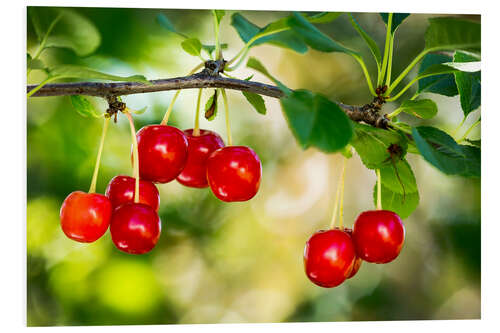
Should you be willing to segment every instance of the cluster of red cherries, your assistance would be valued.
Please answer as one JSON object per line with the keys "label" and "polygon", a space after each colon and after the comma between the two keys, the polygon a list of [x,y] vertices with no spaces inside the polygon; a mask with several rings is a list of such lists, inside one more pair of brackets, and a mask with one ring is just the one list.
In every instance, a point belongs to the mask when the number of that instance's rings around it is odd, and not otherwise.
{"label": "cluster of red cherries", "polygon": [[400,218],[396,213],[386,210],[373,210],[362,212],[357,218],[352,229],[346,228],[336,228],[329,230],[321,230],[312,235],[307,242],[304,251],[304,264],[307,277],[316,285],[327,288],[335,287],[354,276],[358,271],[363,260],[367,262],[380,264],[392,262],[399,254],[403,246],[405,235],[405,228]]}
{"label": "cluster of red cherries", "polygon": [[188,129],[183,132],[176,127],[165,125],[148,125],[139,130],[136,135],[139,160],[139,199],[134,201],[136,178],[120,175],[113,178],[108,184],[105,195],[78,191],[73,192],[64,200],[60,212],[61,226],[64,233],[71,239],[86,243],[95,241],[101,237],[109,227],[113,243],[119,250],[133,254],[143,254],[152,250],[158,241],[161,230],[161,222],[157,213],[160,199],[155,183],[167,183],[175,179],[186,187],[205,188],[209,186],[216,197],[224,202],[246,201],[255,196],[259,188],[262,173],[260,160],[254,150],[244,146],[225,146],[221,137],[213,131]]}

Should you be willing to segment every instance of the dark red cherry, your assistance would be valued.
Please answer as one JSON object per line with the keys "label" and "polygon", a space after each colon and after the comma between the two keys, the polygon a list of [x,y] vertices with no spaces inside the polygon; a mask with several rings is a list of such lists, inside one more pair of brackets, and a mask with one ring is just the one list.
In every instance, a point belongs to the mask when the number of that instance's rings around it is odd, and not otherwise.
{"label": "dark red cherry", "polygon": [[60,219],[62,229],[66,236],[76,241],[86,243],[93,242],[101,237],[106,231],[109,225],[112,212],[112,206],[110,201],[106,196],[95,193],[87,193],[80,191],[74,191],[65,198],[60,210]]}
{"label": "dark red cherry", "polygon": [[211,153],[225,145],[221,137],[217,133],[207,130],[201,130],[198,136],[193,135],[193,129],[189,129],[184,131],[188,141],[188,155],[187,162],[182,172],[177,177],[178,182],[186,186],[198,188],[203,188],[208,186],[207,175],[207,160]]}
{"label": "dark red cherry", "polygon": [[[356,258],[353,267],[351,271],[347,277],[347,279],[349,279],[356,275],[362,263],[362,259],[360,258],[356,255]],[[353,232],[351,228],[344,228],[344,232],[346,232],[351,238],[352,240],[352,232]]]}
{"label": "dark red cherry", "polygon": [[387,263],[395,259],[399,254],[403,246],[405,235],[405,228],[400,218],[396,213],[386,210],[373,210],[371,211],[366,211],[360,214],[354,224],[353,239],[357,255],[365,261],[373,263]]}
{"label": "dark red cherry", "polygon": [[216,197],[223,201],[229,202],[236,201],[245,201],[250,199],[255,196],[259,188],[262,172],[261,163],[256,153],[248,147],[240,146],[228,146],[217,150],[208,158],[207,167],[207,176],[208,182],[212,190]]}
{"label": "dark red cherry", "polygon": [[351,238],[346,232],[339,230],[331,230],[315,232],[307,242],[304,251],[304,264],[306,274],[311,281],[317,285],[322,287],[329,288],[340,285],[349,275],[353,268],[356,256],[353,244]]}
{"label": "dark red cherry", "polygon": [[[126,202],[133,202],[135,191],[135,178],[123,175],[119,175],[111,179],[106,189],[106,195],[110,200],[113,208],[115,208]],[[160,200],[159,192],[156,187],[152,182],[146,181],[141,179],[139,182],[139,202],[148,205],[156,211],[158,211]]]}
{"label": "dark red cherry", "polygon": [[161,228],[161,223],[157,213],[149,206],[139,203],[127,202],[116,208],[113,212],[110,225],[110,231],[113,242],[118,249],[124,252],[132,254],[143,254],[152,250],[155,246],[160,236]]}
{"label": "dark red cherry", "polygon": [[150,125],[142,128],[137,132],[137,136],[139,159],[140,179],[158,183],[166,183],[176,178],[184,168],[187,158],[188,141],[182,131],[174,127],[165,125]]}

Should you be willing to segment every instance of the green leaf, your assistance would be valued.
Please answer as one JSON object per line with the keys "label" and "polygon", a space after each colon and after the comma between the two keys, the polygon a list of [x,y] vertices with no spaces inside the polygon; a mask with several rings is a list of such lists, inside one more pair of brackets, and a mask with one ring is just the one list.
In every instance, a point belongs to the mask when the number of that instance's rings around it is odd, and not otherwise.
{"label": "green leaf", "polygon": [[341,52],[349,54],[358,54],[355,52],[345,47],[331,39],[331,38],[320,31],[303,16],[300,14],[295,12],[289,20],[289,24],[296,33],[301,36],[305,43],[314,49],[324,52]]}
{"label": "green leaf", "polygon": [[55,24],[46,41],[45,47],[67,48],[73,50],[79,56],[85,56],[94,52],[99,46],[101,42],[101,36],[95,25],[86,17],[71,9],[65,8],[37,7],[29,7],[29,13],[40,41],[48,30],[51,24],[55,18],[61,15],[59,21]]}
{"label": "green leaf", "polygon": [[423,99],[419,100],[405,100],[398,109],[402,109],[403,112],[414,115],[414,116],[425,119],[429,119],[435,116],[438,111],[437,106],[435,102],[429,99]]}
{"label": "green leaf", "polygon": [[325,97],[306,90],[297,90],[292,92],[289,96],[281,99],[282,107],[287,121],[292,132],[303,149],[313,146],[324,152],[329,153],[338,151],[345,147],[349,142],[352,136],[352,131],[351,122],[337,104],[333,103]]}
{"label": "green leaf", "polygon": [[147,84],[151,84],[144,76],[140,75],[127,76],[127,77],[108,74],[84,67],[79,66],[75,65],[61,65],[50,69],[50,77],[65,78],[71,78],[94,79],[98,79],[116,81],[129,81],[142,83]]}
{"label": "green leaf", "polygon": [[[444,75],[439,75],[423,78],[418,81],[418,93],[429,92],[438,94],[450,97],[458,94],[457,85],[456,87],[455,79],[453,74],[442,74]],[[452,57],[440,54],[427,54],[422,61],[419,70],[419,75],[426,71],[430,66],[438,64],[446,63],[452,61]]]}
{"label": "green leaf", "polygon": [[38,59],[34,59],[34,61],[29,53],[27,53],[27,68],[32,70],[41,69],[45,69],[45,66],[42,60]]}
{"label": "green leaf", "polygon": [[218,102],[217,104],[218,98],[217,89],[215,89],[214,93],[207,101],[205,107],[205,118],[210,121],[212,121],[216,117],[218,109]]}
{"label": "green leaf", "polygon": [[382,59],[379,47],[378,46],[374,40],[369,36],[353,17],[352,14],[348,14],[350,21],[353,26],[364,40],[365,41],[374,57],[378,67],[380,68],[381,66]]}
{"label": "green leaf", "polygon": [[[405,157],[408,146],[407,139],[400,132],[381,129],[358,123],[354,123],[354,137],[351,143],[360,157],[365,166],[370,169],[377,169],[390,164],[392,160],[397,160]],[[400,148],[401,152],[400,156],[392,156],[388,149],[394,145]]]}
{"label": "green leaf", "polygon": [[169,31],[178,35],[185,39],[190,38],[184,34],[177,31],[174,26],[168,18],[163,14],[158,14],[156,18],[156,20],[160,25],[161,26],[168,31]]}
{"label": "green leaf", "polygon": [[464,140],[470,144],[470,145],[480,148],[481,146],[481,142],[480,138],[479,140],[474,140],[466,139]]}
{"label": "green leaf", "polygon": [[398,161],[393,165],[385,166],[379,169],[380,171],[382,181],[382,185],[391,191],[401,194],[406,194],[413,193],[418,191],[415,177],[408,162],[404,159]]}
{"label": "green leaf", "polygon": [[[419,193],[417,192],[409,193],[405,195],[392,191],[383,185],[381,186],[382,206],[383,209],[392,211],[396,213],[403,219],[409,217],[418,206],[419,202]],[[377,198],[377,185],[375,184],[373,194],[373,198],[375,205]],[[382,185],[384,182],[382,179]]]}
{"label": "green leaf", "polygon": [[264,100],[260,95],[254,93],[242,91],[243,94],[247,100],[255,109],[258,113],[265,115],[266,113],[266,108]]}
{"label": "green leaf", "polygon": [[[410,14],[406,13],[394,13],[392,19],[391,30],[391,34],[394,34],[397,29],[399,26]],[[380,13],[381,16],[383,20],[386,25],[388,24],[388,13]]]}
{"label": "green leaf", "polygon": [[[210,56],[215,50],[215,45],[202,45],[202,49],[205,50]],[[221,44],[220,45],[221,49],[226,49],[228,48],[228,44],[227,43],[223,43]]]}
{"label": "green leaf", "polygon": [[[444,65],[455,68],[456,69],[462,72],[477,72],[481,70],[481,61],[473,61],[465,60],[469,62],[450,62],[444,63]],[[456,52],[454,61],[460,61],[456,59],[456,55],[459,54],[465,55],[465,53],[460,52]]]}
{"label": "green leaf", "polygon": [[457,144],[453,138],[444,132],[436,128],[425,126],[413,127],[412,134],[417,147],[424,159],[444,173],[451,175],[459,175],[467,177],[480,177],[480,150],[475,147]]}
{"label": "green leaf", "polygon": [[[307,50],[307,46],[297,35],[296,37],[292,31],[284,31],[274,34],[258,38],[249,46],[251,47],[267,43],[282,47],[291,49],[299,53],[305,53]],[[264,31],[269,32],[289,18],[278,20],[279,23],[274,24],[272,23],[262,28],[261,28],[249,21],[239,13],[234,13],[231,18],[231,24],[237,31],[241,39],[246,43],[247,43],[253,38],[260,34]]]}
{"label": "green leaf", "polygon": [[317,14],[307,17],[307,18],[310,23],[328,23],[336,19],[341,15],[344,14],[341,12],[322,12]]}
{"label": "green leaf", "polygon": [[188,38],[190,39],[185,39],[181,44],[182,48],[189,54],[194,56],[201,57],[200,51],[201,52],[202,45],[198,38]]}
{"label": "green leaf", "polygon": [[131,110],[133,113],[138,115],[142,114],[147,110],[147,106],[144,107],[138,110]]}
{"label": "green leaf", "polygon": [[481,25],[475,22],[451,17],[441,17],[439,18],[430,18],[429,20],[430,24],[425,35],[425,49],[430,51],[443,50],[463,50],[476,52],[480,52],[481,46]]}
{"label": "green leaf", "polygon": [[70,97],[73,108],[82,116],[85,117],[92,117],[96,118],[100,117],[100,115],[95,109],[93,105],[91,104],[89,100],[82,96],[78,95],[71,95]]}
{"label": "green leaf", "polygon": [[[472,73],[460,71],[455,73],[455,80],[460,97],[460,103],[465,117],[480,106],[481,102],[481,73],[479,72]],[[453,64],[472,64],[477,63],[475,58],[461,52],[456,52],[454,56],[454,60]]]}
{"label": "green leaf", "polygon": [[256,70],[264,75],[274,82],[287,96],[291,94],[292,90],[287,87],[268,72],[266,68],[260,63],[260,61],[253,57],[250,57],[247,62],[246,66],[255,70]]}

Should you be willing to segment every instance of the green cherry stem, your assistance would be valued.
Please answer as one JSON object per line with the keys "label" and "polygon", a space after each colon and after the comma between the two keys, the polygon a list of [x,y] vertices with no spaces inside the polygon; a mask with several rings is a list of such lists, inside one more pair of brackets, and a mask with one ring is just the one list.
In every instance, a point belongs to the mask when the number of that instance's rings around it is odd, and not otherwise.
{"label": "green cherry stem", "polygon": [[227,134],[227,138],[228,146],[231,146],[232,144],[232,140],[230,123],[229,114],[229,109],[227,97],[225,89],[220,89],[224,102],[225,110],[226,126]]}
{"label": "green cherry stem", "polygon": [[380,76],[378,79],[378,86],[380,86],[384,81],[384,80],[386,73],[388,62],[389,52],[390,46],[390,42],[392,34],[391,29],[392,31],[392,25],[393,13],[389,13],[388,16],[388,21],[386,27],[386,37],[384,51],[382,67]]}
{"label": "green cherry stem", "polygon": [[135,180],[134,203],[139,203],[139,158],[137,138],[134,124],[132,116],[128,107],[124,112],[127,117],[129,121],[130,126],[131,136],[133,147],[133,173]]}
{"label": "green cherry stem", "polygon": [[90,187],[88,193],[95,193],[99,168],[104,144],[104,141],[107,131],[109,125],[110,117],[105,116],[104,121],[104,123],[100,140],[97,157],[95,166]]}
{"label": "green cherry stem", "polygon": [[198,94],[196,108],[194,123],[194,127],[193,134],[195,136],[199,136],[200,132],[199,118],[201,97],[202,93],[202,89],[200,87]]}
{"label": "green cherry stem", "polygon": [[[173,110],[173,107],[177,98],[182,90],[177,90],[169,105],[161,122],[160,125],[166,125]],[[200,63],[188,73],[188,75],[192,75],[193,74],[201,68],[204,64],[205,63]]]}
{"label": "green cherry stem", "polygon": [[376,209],[378,210],[382,210],[382,205],[381,186],[381,178],[380,169],[378,169],[376,170],[377,178],[377,202]]}
{"label": "green cherry stem", "polygon": [[346,162],[347,158],[344,158],[341,172],[339,178],[336,194],[332,217],[330,225],[330,229],[334,229],[336,221],[338,211],[339,207],[339,201],[341,202],[340,204],[341,216],[339,220],[340,227],[343,228],[343,194],[345,171]]}

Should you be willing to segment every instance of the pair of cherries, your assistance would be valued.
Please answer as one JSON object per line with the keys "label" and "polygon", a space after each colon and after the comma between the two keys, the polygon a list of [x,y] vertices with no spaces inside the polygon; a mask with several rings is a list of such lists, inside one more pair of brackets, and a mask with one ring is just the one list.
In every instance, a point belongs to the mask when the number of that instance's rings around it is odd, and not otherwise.
{"label": "pair of cherries", "polygon": [[72,192],[64,201],[60,211],[61,225],[63,232],[71,239],[81,242],[93,242],[102,237],[109,227],[113,243],[119,250],[133,254],[143,254],[153,250],[160,236],[161,228],[161,222],[157,213],[160,199],[158,190],[154,184],[148,181],[139,180],[139,202],[134,204],[135,184],[135,178],[120,175],[113,178],[106,188],[106,195],[95,193],[87,193],[80,191]]}
{"label": "pair of cherries", "polygon": [[319,286],[327,288],[336,287],[356,274],[360,267],[363,260],[372,263],[388,263],[394,260],[399,254],[403,246],[405,235],[404,226],[400,218],[396,213],[386,210],[364,211],[359,215],[354,224],[353,230],[346,228],[342,230],[338,228],[330,230],[321,230],[312,235],[306,244],[304,251],[304,263],[306,274],[311,281]]}
{"label": "pair of cherries", "polygon": [[246,201],[255,196],[259,188],[262,170],[260,161],[256,153],[248,147],[242,146],[225,146],[223,140],[217,133],[207,130],[199,130],[198,134],[192,129],[181,131],[175,127],[164,125],[149,125],[138,131],[137,136],[139,155],[140,179],[157,183],[166,183],[176,179],[180,183],[188,187],[201,188],[210,187],[215,196],[224,202]]}

